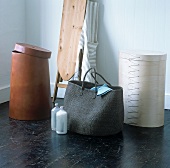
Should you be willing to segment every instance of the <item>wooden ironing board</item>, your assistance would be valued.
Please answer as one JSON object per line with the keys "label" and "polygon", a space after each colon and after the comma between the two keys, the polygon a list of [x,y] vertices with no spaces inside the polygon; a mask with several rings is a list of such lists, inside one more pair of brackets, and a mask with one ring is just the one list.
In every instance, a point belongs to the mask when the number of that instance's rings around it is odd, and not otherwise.
{"label": "wooden ironing board", "polygon": [[83,25],[86,7],[87,0],[64,0],[62,16],[62,21],[61,25],[59,43],[58,50],[57,65],[58,69],[55,86],[53,98],[54,103],[57,95],[58,87],[65,88],[66,88],[67,85],[62,84],[58,83],[62,81],[62,80],[66,81],[68,80],[74,75],[75,71],[76,62],[77,56],[78,46]]}

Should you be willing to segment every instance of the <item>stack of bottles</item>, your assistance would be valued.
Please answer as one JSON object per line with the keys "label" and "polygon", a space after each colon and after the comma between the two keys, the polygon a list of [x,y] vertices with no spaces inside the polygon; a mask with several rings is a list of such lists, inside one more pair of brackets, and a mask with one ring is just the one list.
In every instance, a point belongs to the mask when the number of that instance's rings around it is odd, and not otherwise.
{"label": "stack of bottles", "polygon": [[59,107],[58,104],[59,103],[56,103],[54,108],[51,111],[51,128],[54,132],[55,130],[57,134],[66,134],[67,132],[67,113],[63,108],[63,106]]}

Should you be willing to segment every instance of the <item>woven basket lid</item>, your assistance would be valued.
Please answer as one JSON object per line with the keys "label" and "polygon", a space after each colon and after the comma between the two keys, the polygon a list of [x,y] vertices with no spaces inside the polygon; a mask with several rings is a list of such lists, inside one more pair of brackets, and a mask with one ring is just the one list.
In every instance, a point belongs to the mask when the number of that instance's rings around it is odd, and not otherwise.
{"label": "woven basket lid", "polygon": [[16,43],[14,49],[15,52],[23,53],[29,55],[36,57],[38,57],[42,58],[47,59],[51,57],[51,51],[45,49],[40,47],[28,44],[22,43]]}

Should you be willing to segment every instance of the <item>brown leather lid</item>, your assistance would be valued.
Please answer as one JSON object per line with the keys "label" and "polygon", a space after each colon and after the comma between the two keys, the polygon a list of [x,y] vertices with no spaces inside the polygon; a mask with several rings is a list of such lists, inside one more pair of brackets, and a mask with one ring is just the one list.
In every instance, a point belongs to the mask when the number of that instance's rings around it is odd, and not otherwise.
{"label": "brown leather lid", "polygon": [[18,52],[26,54],[33,56],[42,58],[47,59],[51,57],[51,51],[47,50],[43,48],[41,48],[37,46],[32,45],[23,43],[16,43],[14,49],[14,53],[15,51]]}

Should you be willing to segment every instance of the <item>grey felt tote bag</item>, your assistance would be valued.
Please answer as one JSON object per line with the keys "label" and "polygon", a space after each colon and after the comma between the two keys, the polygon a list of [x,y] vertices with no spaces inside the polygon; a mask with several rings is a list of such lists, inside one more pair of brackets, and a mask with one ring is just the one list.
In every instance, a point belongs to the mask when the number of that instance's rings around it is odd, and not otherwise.
{"label": "grey felt tote bag", "polygon": [[[68,129],[69,131],[85,135],[100,136],[104,136],[113,135],[120,132],[123,128],[124,112],[123,95],[123,91],[122,87],[116,86],[111,86],[100,74],[96,72],[94,68],[91,68],[85,73],[83,81],[72,80],[68,82],[64,99],[64,108],[68,114]],[[96,75],[100,76],[107,84],[107,86],[113,90],[104,95],[97,96],[97,87],[101,85],[96,83]],[[93,70],[94,83],[89,82],[85,81],[86,74]],[[94,86],[95,90],[89,90]]]}

